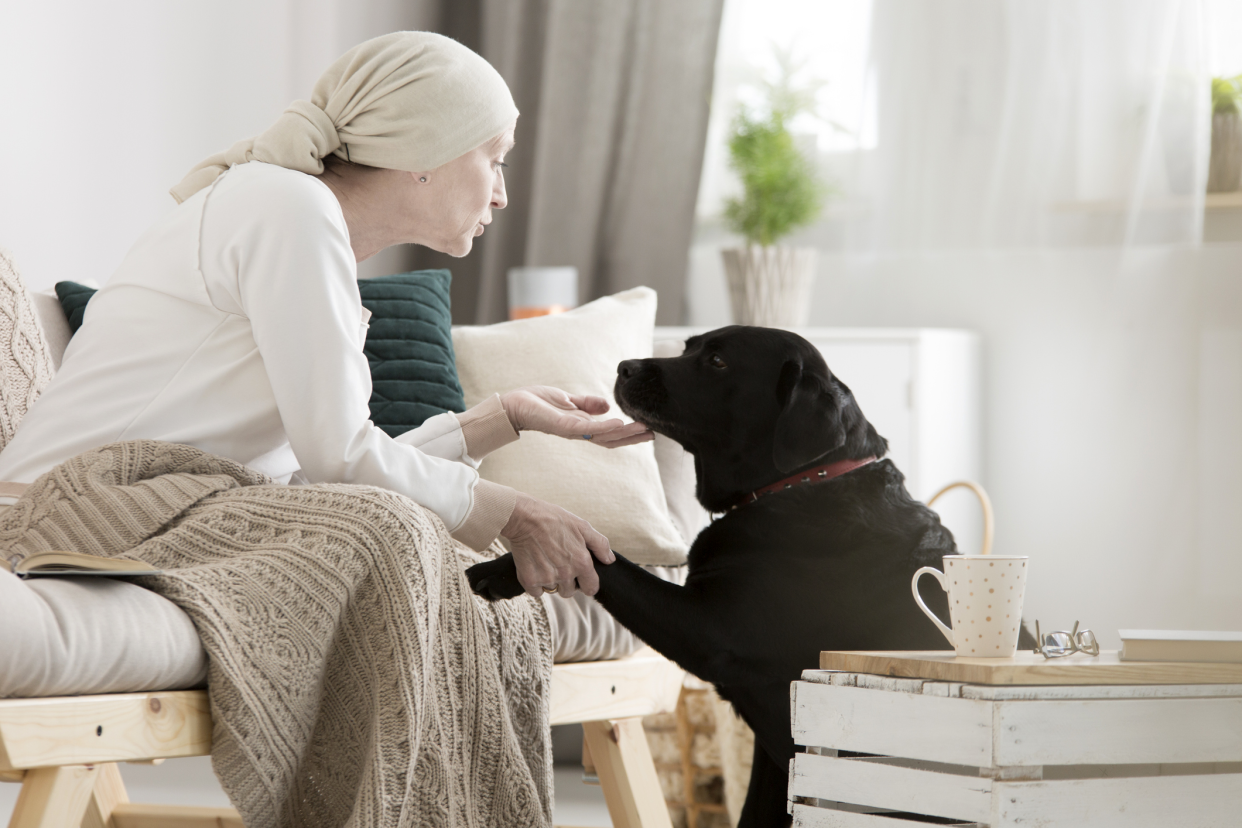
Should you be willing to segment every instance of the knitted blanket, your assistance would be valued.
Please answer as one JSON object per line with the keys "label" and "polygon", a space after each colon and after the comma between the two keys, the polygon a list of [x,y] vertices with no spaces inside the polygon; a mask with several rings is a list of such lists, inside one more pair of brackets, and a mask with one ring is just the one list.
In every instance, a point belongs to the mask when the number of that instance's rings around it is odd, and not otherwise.
{"label": "knitted blanket", "polygon": [[212,763],[246,826],[549,826],[551,822],[551,762],[547,702],[552,650],[548,622],[539,602],[524,600],[491,604],[472,596],[462,569],[485,558],[454,542],[439,519],[407,498],[376,488],[346,485],[283,486],[228,460],[185,446],[149,441],[113,443],[71,459],[40,478],[0,521],[0,557],[15,561],[37,550],[56,549],[143,560],[165,571],[140,581],[184,609],[196,625],[210,660],[208,686],[214,722]]}

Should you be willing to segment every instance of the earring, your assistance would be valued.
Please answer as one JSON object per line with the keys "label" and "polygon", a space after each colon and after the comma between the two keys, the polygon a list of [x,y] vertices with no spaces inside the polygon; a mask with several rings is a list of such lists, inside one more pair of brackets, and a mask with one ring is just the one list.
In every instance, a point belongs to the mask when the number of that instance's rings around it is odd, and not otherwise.
{"label": "earring", "polygon": [[426,183],[427,182],[427,178],[424,176],[423,176],[419,178],[420,182]]}

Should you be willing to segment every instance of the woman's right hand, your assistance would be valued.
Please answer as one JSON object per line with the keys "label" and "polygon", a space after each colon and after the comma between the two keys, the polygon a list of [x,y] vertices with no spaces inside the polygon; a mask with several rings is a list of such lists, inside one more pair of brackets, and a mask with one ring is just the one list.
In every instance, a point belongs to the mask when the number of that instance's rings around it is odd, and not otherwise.
{"label": "woman's right hand", "polygon": [[501,533],[509,541],[517,568],[518,579],[528,594],[538,597],[545,591],[543,587],[557,586],[557,593],[562,597],[570,597],[578,588],[588,595],[597,593],[599,585],[591,554],[604,564],[612,564],[615,559],[607,539],[584,520],[561,508],[518,491],[515,505],[508,522]]}

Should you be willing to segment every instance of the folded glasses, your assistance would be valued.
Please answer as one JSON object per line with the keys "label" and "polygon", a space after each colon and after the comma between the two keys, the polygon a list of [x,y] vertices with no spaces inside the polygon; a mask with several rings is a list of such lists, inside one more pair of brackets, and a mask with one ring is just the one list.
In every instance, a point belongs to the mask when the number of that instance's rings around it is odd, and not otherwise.
{"label": "folded glasses", "polygon": [[1039,653],[1047,659],[1068,656],[1076,652],[1082,652],[1097,657],[1100,652],[1099,644],[1093,632],[1089,629],[1079,630],[1079,622],[1076,621],[1071,631],[1053,631],[1044,636],[1041,632],[1038,620],[1036,620],[1036,637],[1037,645],[1034,652]]}

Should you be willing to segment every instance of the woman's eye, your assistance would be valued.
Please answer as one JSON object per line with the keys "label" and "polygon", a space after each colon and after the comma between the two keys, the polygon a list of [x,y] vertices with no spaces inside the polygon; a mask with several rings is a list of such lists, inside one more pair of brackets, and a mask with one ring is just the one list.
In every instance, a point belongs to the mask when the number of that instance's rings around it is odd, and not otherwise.
{"label": "woman's eye", "polygon": [[725,361],[721,358],[719,354],[712,354],[708,361],[713,367],[722,369],[727,367]]}

